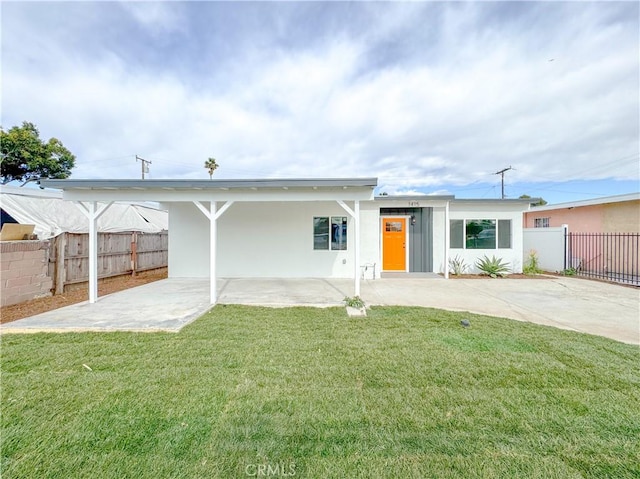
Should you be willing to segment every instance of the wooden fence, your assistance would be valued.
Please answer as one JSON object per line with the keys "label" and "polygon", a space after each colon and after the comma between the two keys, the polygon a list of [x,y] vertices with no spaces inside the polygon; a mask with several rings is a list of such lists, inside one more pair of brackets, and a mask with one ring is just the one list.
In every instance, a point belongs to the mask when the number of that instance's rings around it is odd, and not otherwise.
{"label": "wooden fence", "polygon": [[[168,266],[168,237],[167,232],[154,233],[125,232],[123,233],[98,233],[98,279],[128,274],[134,275],[139,272]],[[89,271],[89,238],[87,233],[82,234],[74,233],[62,233],[50,241],[49,262],[49,275],[53,280],[53,294],[63,293],[65,285],[75,284],[88,281]]]}

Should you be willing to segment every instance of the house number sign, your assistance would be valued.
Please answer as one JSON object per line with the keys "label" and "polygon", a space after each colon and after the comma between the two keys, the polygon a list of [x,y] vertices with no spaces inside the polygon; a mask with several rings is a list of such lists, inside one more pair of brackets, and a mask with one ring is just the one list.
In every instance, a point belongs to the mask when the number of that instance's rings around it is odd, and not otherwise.
{"label": "house number sign", "polygon": [[419,207],[420,205],[418,201],[409,201],[408,203],[409,207]]}

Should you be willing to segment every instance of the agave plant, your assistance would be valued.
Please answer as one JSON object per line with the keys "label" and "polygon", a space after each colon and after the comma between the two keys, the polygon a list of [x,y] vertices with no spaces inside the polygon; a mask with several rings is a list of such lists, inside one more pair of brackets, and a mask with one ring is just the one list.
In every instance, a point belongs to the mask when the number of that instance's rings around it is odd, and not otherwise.
{"label": "agave plant", "polygon": [[477,261],[475,265],[482,273],[489,276],[493,278],[502,277],[510,271],[509,263],[503,263],[501,259],[494,256],[490,259],[486,255]]}
{"label": "agave plant", "polygon": [[461,275],[465,273],[470,267],[465,263],[464,259],[457,255],[453,258],[449,258],[449,269],[452,275]]}

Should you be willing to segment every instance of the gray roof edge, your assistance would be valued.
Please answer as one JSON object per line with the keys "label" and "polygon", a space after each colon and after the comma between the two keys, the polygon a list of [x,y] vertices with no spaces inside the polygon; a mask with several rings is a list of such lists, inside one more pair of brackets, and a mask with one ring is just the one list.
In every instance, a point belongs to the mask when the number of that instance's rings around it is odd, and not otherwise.
{"label": "gray roof edge", "polygon": [[625,194],[615,195],[589,199],[544,205],[532,207],[532,211],[549,211],[553,210],[571,208],[591,206],[630,201],[636,201],[640,200],[640,192],[634,192]]}
{"label": "gray roof edge", "polygon": [[503,198],[492,198],[457,198],[454,202],[475,202],[479,203],[484,202],[512,203],[522,203],[526,204],[533,203],[540,201],[540,198]]}
{"label": "gray roof edge", "polygon": [[454,200],[456,196],[452,195],[379,195],[374,198],[377,201],[391,200],[412,201],[420,201],[433,200],[437,201],[448,200]]}
{"label": "gray roof edge", "polygon": [[43,179],[39,181],[41,187],[62,189],[85,188],[173,188],[181,189],[196,188],[248,188],[317,187],[377,187],[377,178],[282,178],[266,179],[222,179],[218,180],[180,179],[157,179],[149,180],[127,179]]}
{"label": "gray roof edge", "polygon": [[429,200],[450,201],[457,203],[467,202],[478,203],[496,202],[505,203],[521,203],[525,204],[529,203],[533,203],[540,200],[537,198],[524,199],[514,198],[499,199],[473,198],[456,198],[455,195],[390,195],[380,196],[381,195],[375,197],[376,201],[392,200],[409,201],[425,201]]}

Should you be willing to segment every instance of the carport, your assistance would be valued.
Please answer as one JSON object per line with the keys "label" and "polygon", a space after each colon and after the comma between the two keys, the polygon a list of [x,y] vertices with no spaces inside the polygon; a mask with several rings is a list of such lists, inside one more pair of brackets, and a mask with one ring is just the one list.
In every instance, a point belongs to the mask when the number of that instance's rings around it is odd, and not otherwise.
{"label": "carport", "polygon": [[[73,201],[86,217],[89,224],[89,303],[95,303],[98,298],[98,265],[97,220],[115,201],[154,201],[167,205],[188,203],[194,205],[209,223],[208,234],[209,238],[208,251],[209,260],[208,271],[210,304],[216,304],[218,297],[217,287],[218,253],[218,225],[220,218],[238,203],[294,205],[303,203],[330,202],[338,205],[348,216],[353,237],[352,246],[348,253],[352,269],[353,295],[360,295],[360,202],[373,200],[373,192],[378,180],[374,178],[352,178],[348,179],[265,179],[241,180],[41,180],[40,186],[63,190],[63,199]],[[169,244],[170,264],[169,273],[171,277],[171,261],[172,241],[170,236]],[[170,235],[172,220],[170,212]]]}

